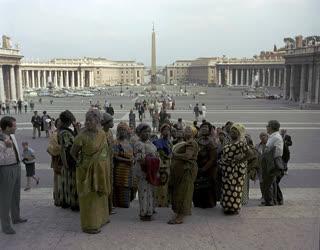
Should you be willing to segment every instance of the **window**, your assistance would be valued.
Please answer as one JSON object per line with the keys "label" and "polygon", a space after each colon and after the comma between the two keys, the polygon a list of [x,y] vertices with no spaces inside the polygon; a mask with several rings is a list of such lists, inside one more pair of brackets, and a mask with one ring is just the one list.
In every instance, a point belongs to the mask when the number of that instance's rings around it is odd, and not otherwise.
{"label": "window", "polygon": [[170,77],[173,77],[173,70],[170,70]]}
{"label": "window", "polygon": [[140,77],[140,71],[137,71],[137,77]]}

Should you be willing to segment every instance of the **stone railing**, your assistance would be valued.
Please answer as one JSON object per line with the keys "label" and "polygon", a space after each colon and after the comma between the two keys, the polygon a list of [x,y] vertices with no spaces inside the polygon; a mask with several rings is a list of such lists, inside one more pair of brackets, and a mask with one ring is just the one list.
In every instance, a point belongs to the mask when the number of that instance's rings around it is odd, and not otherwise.
{"label": "stone railing", "polygon": [[318,46],[305,47],[301,48],[289,49],[287,50],[287,54],[285,55],[295,55],[308,54],[313,53],[320,52],[320,45],[316,45]]}
{"label": "stone railing", "polygon": [[13,49],[6,49],[0,48],[0,55],[4,55],[15,56],[21,56],[20,51],[21,50]]}

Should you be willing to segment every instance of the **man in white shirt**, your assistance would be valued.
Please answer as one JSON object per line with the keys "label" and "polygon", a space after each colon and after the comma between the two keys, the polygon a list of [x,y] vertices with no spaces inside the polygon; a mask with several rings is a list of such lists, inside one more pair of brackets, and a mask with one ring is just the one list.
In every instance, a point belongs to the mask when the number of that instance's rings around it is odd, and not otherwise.
{"label": "man in white shirt", "polygon": [[2,132],[0,132],[0,217],[1,221],[2,231],[7,234],[15,234],[10,221],[10,213],[11,215],[12,224],[16,224],[25,222],[28,220],[20,218],[20,193],[21,171],[20,162],[21,158],[19,152],[19,150],[14,134],[16,130],[16,121],[14,117],[6,116],[1,119],[0,124]]}
{"label": "man in white shirt", "polygon": [[[283,205],[283,196],[279,184],[284,174],[284,171],[277,167],[274,172],[273,170],[266,179],[265,190],[265,205],[269,206],[276,205]],[[272,150],[274,147],[274,152],[273,157],[275,165],[283,165],[282,159],[283,149],[283,141],[282,137],[279,132],[280,126],[279,121],[275,120],[269,120],[267,127],[267,133],[270,134],[266,145],[267,149]]]}

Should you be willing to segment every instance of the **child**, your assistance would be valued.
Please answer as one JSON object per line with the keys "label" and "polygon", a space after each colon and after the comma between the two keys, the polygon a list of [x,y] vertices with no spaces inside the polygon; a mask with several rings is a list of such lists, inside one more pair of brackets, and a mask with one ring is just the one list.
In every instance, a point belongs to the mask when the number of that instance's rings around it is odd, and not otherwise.
{"label": "child", "polygon": [[24,142],[22,143],[23,149],[22,157],[26,168],[26,172],[27,182],[26,189],[25,187],[24,191],[27,191],[31,189],[31,178],[33,178],[38,186],[40,178],[35,175],[35,159],[34,150],[28,146],[28,142]]}

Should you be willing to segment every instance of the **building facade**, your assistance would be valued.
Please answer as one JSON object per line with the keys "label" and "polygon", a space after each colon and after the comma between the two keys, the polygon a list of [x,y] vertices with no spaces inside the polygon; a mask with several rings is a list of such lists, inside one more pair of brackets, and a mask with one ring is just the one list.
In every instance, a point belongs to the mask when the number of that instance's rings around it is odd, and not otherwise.
{"label": "building facade", "polygon": [[19,50],[11,48],[10,42],[8,37],[4,36],[2,38],[2,46],[0,49],[0,102],[4,102],[8,100],[14,100],[23,99],[22,71],[21,68],[21,60],[23,56],[21,55]]}
{"label": "building facade", "polygon": [[187,83],[212,86],[233,86],[251,86],[255,84],[262,86],[283,86],[285,78],[285,68],[284,66],[283,51],[277,52],[261,52],[260,56],[255,56],[254,58],[246,59],[247,58],[242,59],[222,57],[200,58],[193,60],[177,61],[172,64],[166,66],[166,82],[170,84],[184,84],[187,80]]}
{"label": "building facade", "polygon": [[293,101],[301,103],[314,104],[320,104],[320,41],[307,39],[309,38],[303,39],[302,36],[297,36],[295,43],[292,43],[287,46],[288,47],[286,55],[284,56],[285,60],[286,74],[287,79],[286,83],[284,87],[284,98]]}
{"label": "building facade", "polygon": [[13,49],[9,37],[3,35],[2,40],[2,46],[0,49],[0,102],[12,101],[20,99],[23,100],[23,89],[37,89],[50,87],[57,89],[66,88],[75,89],[79,89],[100,86],[109,86],[123,84],[144,84],[144,64],[133,61],[113,61],[102,58],[61,59],[54,59],[47,61],[31,61],[23,60],[19,48]]}

